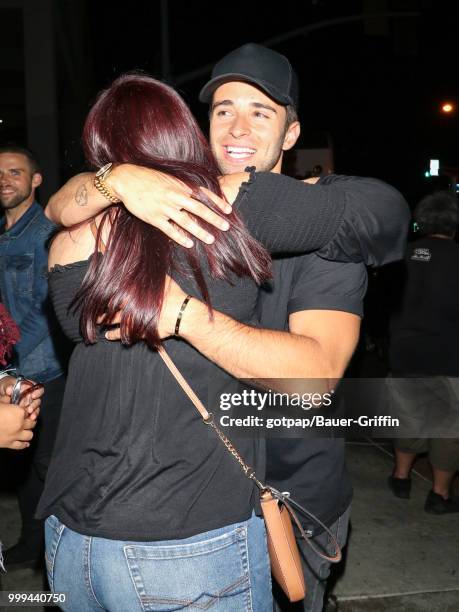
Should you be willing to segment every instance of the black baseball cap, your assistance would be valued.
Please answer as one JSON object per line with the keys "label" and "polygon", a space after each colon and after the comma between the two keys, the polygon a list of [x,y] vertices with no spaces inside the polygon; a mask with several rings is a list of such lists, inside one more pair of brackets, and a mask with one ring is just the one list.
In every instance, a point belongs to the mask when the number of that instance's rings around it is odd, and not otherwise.
{"label": "black baseball cap", "polygon": [[200,91],[199,98],[201,102],[210,103],[214,92],[219,86],[228,81],[243,81],[257,86],[265,92],[268,96],[281,105],[293,105],[296,109],[298,105],[298,82],[297,77],[288,59],[283,55],[269,48],[253,43],[248,43],[224,56],[214,67],[210,80]]}

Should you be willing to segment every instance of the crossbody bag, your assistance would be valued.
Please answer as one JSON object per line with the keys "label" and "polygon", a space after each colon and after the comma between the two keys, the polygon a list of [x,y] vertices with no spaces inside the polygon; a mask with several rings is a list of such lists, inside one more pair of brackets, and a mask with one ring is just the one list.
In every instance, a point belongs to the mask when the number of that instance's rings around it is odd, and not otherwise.
{"label": "crossbody bag", "polygon": [[[178,369],[164,348],[160,347],[158,351],[164,362],[183,390],[200,414],[205,424],[211,427],[228,451],[239,464],[244,475],[251,480],[260,492],[261,507],[266,528],[268,548],[272,575],[290,601],[295,602],[304,599],[306,595],[306,589],[300,553],[292,524],[296,525],[302,537],[315,553],[333,564],[341,561],[341,551],[336,539],[328,528],[316,517],[306,509],[288,496],[259,481],[253,469],[246,463],[230,440],[220,429],[214,421],[213,416],[205,407]],[[330,556],[319,550],[313,543],[304,530],[293,508],[310,518],[322,527],[328,534],[334,547],[334,555]]]}

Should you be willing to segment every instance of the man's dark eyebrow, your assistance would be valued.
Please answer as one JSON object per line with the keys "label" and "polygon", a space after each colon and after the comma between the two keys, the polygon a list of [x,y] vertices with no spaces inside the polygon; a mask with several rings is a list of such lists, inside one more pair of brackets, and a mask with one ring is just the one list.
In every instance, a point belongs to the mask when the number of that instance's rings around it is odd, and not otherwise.
{"label": "man's dark eyebrow", "polygon": [[264,109],[269,110],[277,114],[277,112],[275,108],[269,105],[261,103],[255,102],[254,102],[250,105],[256,108],[260,108]]}
{"label": "man's dark eyebrow", "polygon": [[234,104],[231,100],[227,99],[219,101],[218,101],[212,104],[211,110],[213,111],[216,107],[221,106],[231,106]]}
{"label": "man's dark eyebrow", "polygon": [[[276,114],[277,114],[277,112],[275,108],[269,105],[257,102],[253,102],[249,104],[255,108],[259,108],[271,111]],[[233,101],[229,99],[225,99],[225,100],[218,101],[213,104],[211,109],[212,111],[219,106],[233,106],[234,102]]]}

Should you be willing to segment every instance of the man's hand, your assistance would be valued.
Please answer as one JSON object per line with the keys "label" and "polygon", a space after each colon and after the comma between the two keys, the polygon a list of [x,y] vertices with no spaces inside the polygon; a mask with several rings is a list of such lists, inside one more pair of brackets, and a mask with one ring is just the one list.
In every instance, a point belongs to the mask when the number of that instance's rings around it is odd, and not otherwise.
{"label": "man's hand", "polygon": [[[175,331],[175,327],[178,315],[182,304],[186,296],[185,292],[181,288],[171,277],[167,276],[164,297],[158,328],[159,336],[163,339],[173,335]],[[120,340],[120,328],[118,327],[107,331],[105,335],[106,339],[114,341]],[[104,321],[100,318],[99,323],[120,324],[122,311],[119,311],[111,321]]]}

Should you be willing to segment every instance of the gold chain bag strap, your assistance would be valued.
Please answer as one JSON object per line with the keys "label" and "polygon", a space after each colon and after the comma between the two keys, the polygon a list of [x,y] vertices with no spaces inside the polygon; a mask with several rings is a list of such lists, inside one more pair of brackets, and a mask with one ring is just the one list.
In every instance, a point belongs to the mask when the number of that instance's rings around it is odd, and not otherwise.
{"label": "gold chain bag strap", "polygon": [[[298,528],[302,536],[308,544],[317,554],[331,562],[335,563],[341,561],[341,552],[337,542],[330,530],[318,519],[304,508],[275,489],[261,483],[257,478],[253,469],[247,465],[232,443],[214,422],[212,412],[210,414],[187,382],[165,350],[162,346],[158,352],[172,374],[199,412],[205,424],[212,427],[226,448],[239,464],[244,474],[259,488],[261,505],[267,533],[268,549],[270,558],[272,575],[290,601],[295,602],[304,599],[306,590],[300,554],[293,527],[292,519]],[[292,505],[314,520],[326,530],[332,540],[335,550],[334,556],[330,557],[317,549],[312,543],[303,528],[293,509]]]}

